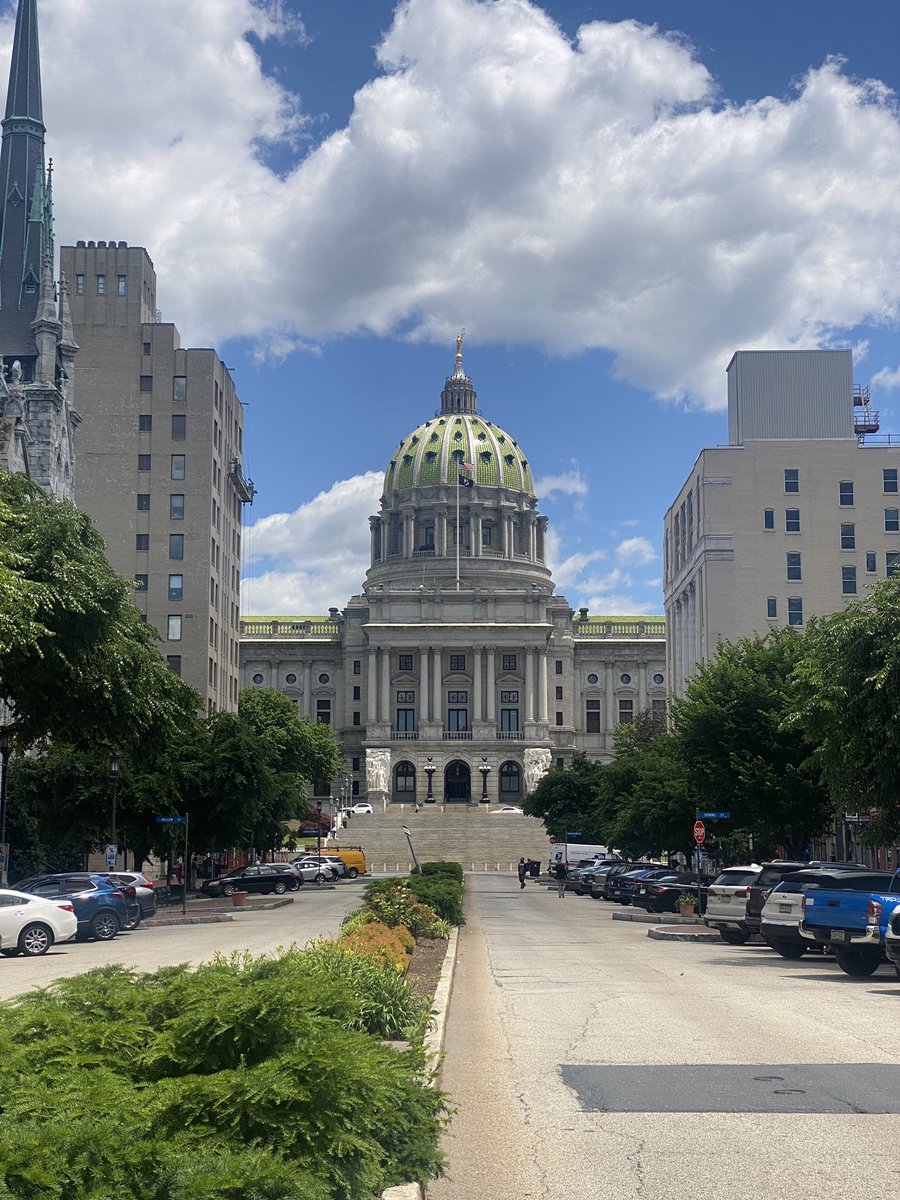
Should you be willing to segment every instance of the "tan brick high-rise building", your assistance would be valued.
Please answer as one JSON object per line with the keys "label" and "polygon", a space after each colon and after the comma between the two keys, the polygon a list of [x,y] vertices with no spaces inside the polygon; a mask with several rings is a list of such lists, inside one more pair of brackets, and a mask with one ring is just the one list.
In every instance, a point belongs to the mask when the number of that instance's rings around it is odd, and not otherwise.
{"label": "tan brick high-rise building", "polygon": [[243,475],[243,412],[230,375],[214,349],[184,349],[176,326],[160,321],[156,308],[156,273],[146,249],[114,241],[81,242],[61,249],[61,271],[69,282],[73,331],[80,349],[76,371],[83,422],[79,434],[79,466],[75,502],[92,517],[106,540],[109,558],[116,572],[137,582],[135,602],[162,637],[160,648],[171,667],[200,692],[209,710],[237,707],[242,507],[253,500],[253,486]]}

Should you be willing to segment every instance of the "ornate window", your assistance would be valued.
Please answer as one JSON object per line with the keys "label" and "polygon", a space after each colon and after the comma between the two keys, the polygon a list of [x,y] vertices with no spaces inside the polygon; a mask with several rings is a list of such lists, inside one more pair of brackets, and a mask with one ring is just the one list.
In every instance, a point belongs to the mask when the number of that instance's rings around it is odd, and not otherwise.
{"label": "ornate window", "polygon": [[518,689],[514,691],[501,691],[501,704],[519,704],[519,694]]}
{"label": "ornate window", "polygon": [[397,764],[395,771],[395,784],[394,789],[396,793],[414,794],[416,789],[416,771],[414,765],[409,762],[402,762]]}
{"label": "ornate window", "polygon": [[521,794],[521,770],[518,764],[514,762],[506,762],[501,765],[500,770],[500,792],[504,794]]}
{"label": "ornate window", "polygon": [[448,692],[448,703],[452,705],[457,704],[468,704],[468,693],[465,691],[452,691]]}
{"label": "ornate window", "polygon": [[397,704],[415,704],[415,691],[401,690],[396,692],[396,698]]}

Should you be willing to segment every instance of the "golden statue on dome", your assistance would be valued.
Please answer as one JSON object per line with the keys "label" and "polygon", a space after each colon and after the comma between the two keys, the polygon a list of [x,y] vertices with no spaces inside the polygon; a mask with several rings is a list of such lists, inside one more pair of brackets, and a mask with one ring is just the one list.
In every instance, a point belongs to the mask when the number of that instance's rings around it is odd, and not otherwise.
{"label": "golden statue on dome", "polygon": [[464,326],[457,335],[456,340],[456,353],[455,357],[457,365],[461,365],[462,361],[462,345],[466,330]]}

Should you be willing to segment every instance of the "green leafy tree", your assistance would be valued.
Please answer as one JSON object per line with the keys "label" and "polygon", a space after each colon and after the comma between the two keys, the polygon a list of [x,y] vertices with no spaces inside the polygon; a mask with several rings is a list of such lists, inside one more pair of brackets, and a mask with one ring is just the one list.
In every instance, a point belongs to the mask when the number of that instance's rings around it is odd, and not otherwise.
{"label": "green leafy tree", "polygon": [[599,843],[605,840],[605,829],[596,803],[603,767],[582,754],[575,754],[568,768],[551,768],[525,798],[523,808],[525,813],[543,820],[549,834],[561,842],[565,840],[567,830],[580,830],[584,843]]}
{"label": "green leafy tree", "polygon": [[620,726],[615,735],[615,757],[602,771],[597,802],[609,843],[628,856],[657,855],[678,850],[691,851],[695,810],[688,788],[680,740],[666,731],[665,722],[648,714],[633,724]]}
{"label": "green leafy tree", "polygon": [[877,809],[866,840],[895,839],[900,835],[900,614],[900,579],[896,576],[876,584],[867,597],[849,605],[844,611],[810,621],[805,641],[805,653],[795,668],[793,694],[795,713],[789,722],[795,734],[804,735],[841,810]]}
{"label": "green leafy tree", "polygon": [[86,747],[147,745],[151,740],[164,741],[168,732],[189,716],[200,702],[198,695],[169,670],[157,651],[157,634],[145,624],[130,599],[130,587],[115,575],[105,556],[104,542],[88,517],[71,504],[51,497],[22,476],[0,473],[0,695],[13,706],[12,734],[21,746],[28,747],[51,735]]}
{"label": "green leafy tree", "polygon": [[793,856],[804,852],[811,838],[825,828],[833,812],[828,790],[807,742],[803,723],[793,718],[791,679],[805,652],[804,639],[793,627],[774,630],[765,638],[752,637],[721,645],[715,658],[703,664],[689,684],[685,698],[676,704],[673,715],[675,732],[680,741],[689,797],[699,807],[732,812],[731,836],[753,834],[756,853],[773,851],[781,845]]}

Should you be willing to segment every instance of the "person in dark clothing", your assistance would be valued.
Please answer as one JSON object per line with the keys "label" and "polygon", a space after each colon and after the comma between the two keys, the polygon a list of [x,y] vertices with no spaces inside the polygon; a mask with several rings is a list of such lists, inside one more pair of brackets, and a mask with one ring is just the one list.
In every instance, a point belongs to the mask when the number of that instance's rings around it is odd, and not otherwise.
{"label": "person in dark clothing", "polygon": [[521,890],[525,888],[525,882],[527,870],[527,865],[524,858],[520,858],[517,870]]}
{"label": "person in dark clothing", "polygon": [[558,894],[559,898],[564,898],[565,894],[565,885],[568,872],[566,863],[562,860],[558,860],[554,866],[554,876],[557,882]]}

